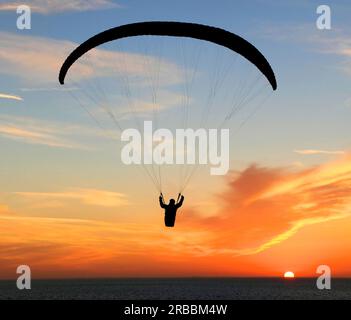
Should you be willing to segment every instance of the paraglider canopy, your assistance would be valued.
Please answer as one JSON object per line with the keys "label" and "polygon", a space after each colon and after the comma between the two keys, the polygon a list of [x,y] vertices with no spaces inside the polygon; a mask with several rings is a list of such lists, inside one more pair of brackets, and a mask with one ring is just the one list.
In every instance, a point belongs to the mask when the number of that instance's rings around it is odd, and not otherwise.
{"label": "paraglider canopy", "polygon": [[152,22],[143,22],[124,25],[113,28],[100,33],[94,36],[83,43],[72,52],[61,67],[59,78],[60,83],[63,84],[67,73],[70,67],[83,55],[90,50],[104,43],[124,38],[130,37],[150,35],[164,36],[185,37],[208,41],[227,48],[240,54],[252,63],[262,72],[269,82],[275,91],[277,87],[275,75],[270,65],[266,59],[257,48],[247,41],[239,36],[222,29],[210,26],[192,23],[180,22],[170,22],[154,21]]}

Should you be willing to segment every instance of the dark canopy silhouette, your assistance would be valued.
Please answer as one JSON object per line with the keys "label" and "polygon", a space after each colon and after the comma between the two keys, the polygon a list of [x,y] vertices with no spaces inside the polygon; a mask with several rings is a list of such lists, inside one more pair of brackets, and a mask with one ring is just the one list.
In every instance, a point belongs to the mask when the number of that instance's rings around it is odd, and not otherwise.
{"label": "dark canopy silhouette", "polygon": [[260,51],[249,42],[237,35],[222,29],[210,26],[192,23],[178,22],[153,21],[151,22],[141,22],[119,26],[102,32],[90,38],[75,49],[68,57],[62,66],[59,75],[59,81],[63,86],[66,75],[71,66],[82,56],[90,50],[107,42],[129,37],[152,35],[155,36],[162,36],[185,37],[208,41],[227,48],[241,55],[257,67],[267,79],[275,91],[277,87],[275,75],[269,63]]}

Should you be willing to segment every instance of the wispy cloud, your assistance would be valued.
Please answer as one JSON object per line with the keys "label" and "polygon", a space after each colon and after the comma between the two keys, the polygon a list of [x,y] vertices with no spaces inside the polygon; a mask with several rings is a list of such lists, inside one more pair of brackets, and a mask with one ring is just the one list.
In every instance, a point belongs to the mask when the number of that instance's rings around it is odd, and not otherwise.
{"label": "wispy cloud", "polygon": [[300,230],[305,227],[316,224],[321,223],[330,222],[334,220],[344,219],[351,216],[351,212],[345,213],[337,214],[327,217],[306,218],[293,223],[291,227],[286,231],[281,233],[259,246],[255,248],[242,249],[237,251],[236,254],[241,255],[251,255],[260,253],[265,251],[287,240],[294,235]]}
{"label": "wispy cloud", "polygon": [[[179,107],[183,105],[183,96],[178,93],[174,93],[168,90],[159,90],[157,97],[157,102],[151,102],[148,96],[134,98],[132,102],[123,97],[122,103],[118,104],[110,102],[105,104],[114,114],[118,120],[123,121],[136,117],[140,117],[144,120],[154,115],[152,113],[160,114],[169,109]],[[83,90],[75,94],[84,105],[85,106],[91,106],[91,111],[103,122],[105,117],[108,115],[104,109],[91,102],[84,94]],[[114,101],[111,97],[110,101]],[[193,99],[189,99],[190,103]]]}
{"label": "wispy cloud", "polygon": [[295,153],[305,155],[341,155],[345,154],[345,151],[338,150],[334,151],[327,150],[309,149],[304,149],[302,150],[294,150]]}
{"label": "wispy cloud", "polygon": [[2,93],[0,93],[0,99],[6,99],[19,101],[23,101],[23,98],[19,96],[6,94]]}
{"label": "wispy cloud", "polygon": [[64,87],[66,88],[58,87],[44,87],[42,88],[38,87],[35,87],[31,88],[20,88],[20,91],[25,92],[42,92],[59,91],[75,91],[80,89],[77,87]]}
{"label": "wispy cloud", "polygon": [[101,130],[88,128],[82,127],[84,126],[73,125],[45,120],[35,119],[27,117],[20,117],[0,115],[0,136],[31,144],[45,145],[51,147],[75,149],[90,150],[91,148],[89,145],[80,143],[78,136],[91,136],[98,137],[102,136]]}
{"label": "wispy cloud", "polygon": [[271,26],[267,26],[261,29],[260,33],[267,38],[279,41],[293,42],[303,44],[307,50],[318,52],[324,54],[332,54],[338,56],[344,59],[339,64],[337,68],[351,75],[351,40],[349,32],[334,27],[330,32],[322,32],[316,28],[314,24],[300,24],[298,25],[281,27]]}
{"label": "wispy cloud", "polygon": [[44,203],[45,206],[45,202],[55,200],[55,205],[60,206],[68,203],[66,202],[72,200],[85,205],[89,205],[105,207],[117,207],[129,204],[125,195],[121,193],[104,190],[95,189],[77,188],[73,188],[60,192],[15,192],[14,194],[23,198],[33,205],[37,207]]}
{"label": "wispy cloud", "polygon": [[61,141],[56,137],[47,133],[41,132],[41,129],[37,129],[36,131],[32,130],[28,130],[17,127],[12,126],[0,125],[0,135],[13,139],[20,140],[30,143],[35,144],[39,144],[46,145],[52,147],[74,148],[74,146],[68,142]]}
{"label": "wispy cloud", "polygon": [[[58,74],[61,66],[68,54],[79,45],[69,41],[30,36],[26,36],[4,32],[0,32],[0,45],[1,49],[0,58],[0,72],[4,74],[9,74],[23,81],[23,85],[28,89],[32,88],[65,88],[58,84]],[[143,79],[148,83],[145,68],[152,68],[154,71],[158,65],[163,64],[159,76],[159,86],[177,83],[183,80],[183,70],[174,63],[166,61],[161,61],[155,57],[134,53],[123,52],[101,49],[94,49],[83,57],[73,66],[71,71],[67,76],[67,86],[75,85],[72,81],[78,82],[85,79],[93,79],[97,77],[112,76],[118,75],[123,78],[127,75]]]}
{"label": "wispy cloud", "polygon": [[43,14],[49,14],[70,11],[83,11],[98,10],[116,8],[120,7],[116,2],[109,0],[28,0],[24,2],[18,1],[10,1],[0,4],[0,11],[16,11],[17,7],[24,4],[30,6],[32,11]]}

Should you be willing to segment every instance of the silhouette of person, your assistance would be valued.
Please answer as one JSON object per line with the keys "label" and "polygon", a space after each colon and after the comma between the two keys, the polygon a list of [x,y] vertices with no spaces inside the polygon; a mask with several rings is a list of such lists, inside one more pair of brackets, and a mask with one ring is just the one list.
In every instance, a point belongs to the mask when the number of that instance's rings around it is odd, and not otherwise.
{"label": "silhouette of person", "polygon": [[159,200],[161,208],[165,209],[165,215],[164,219],[166,228],[167,227],[174,227],[176,217],[177,209],[181,207],[183,203],[184,199],[184,195],[179,194],[178,197],[177,204],[174,199],[170,199],[169,204],[165,204],[162,192],[159,197]]}

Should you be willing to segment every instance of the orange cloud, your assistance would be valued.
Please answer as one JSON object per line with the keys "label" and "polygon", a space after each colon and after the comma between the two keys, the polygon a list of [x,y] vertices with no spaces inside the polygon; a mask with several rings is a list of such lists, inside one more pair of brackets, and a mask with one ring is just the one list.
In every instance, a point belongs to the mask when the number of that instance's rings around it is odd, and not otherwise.
{"label": "orange cloud", "polygon": [[54,206],[60,206],[64,204],[69,200],[75,200],[85,205],[89,205],[107,207],[117,207],[129,204],[125,195],[121,193],[104,190],[93,189],[77,188],[73,188],[63,192],[53,192],[49,193],[41,192],[15,192],[15,194],[26,199],[30,204],[37,206],[47,206],[47,201],[51,204],[54,203]]}
{"label": "orange cloud", "polygon": [[298,172],[279,168],[265,168],[253,165],[237,175],[231,177],[228,184],[228,190],[223,194],[219,195],[218,199],[222,202],[222,208],[215,217],[203,218],[196,212],[190,212],[181,216],[182,222],[193,228],[204,228],[212,230],[212,236],[208,242],[200,246],[203,254],[224,253],[236,255],[250,255],[262,252],[287,240],[304,227],[312,225],[346,218],[351,215],[351,156],[347,156],[340,160],[329,164]]}
{"label": "orange cloud", "polygon": [[345,153],[345,151],[339,150],[335,151],[325,150],[309,149],[306,149],[302,150],[294,150],[294,152],[299,154],[306,155],[344,155]]}

